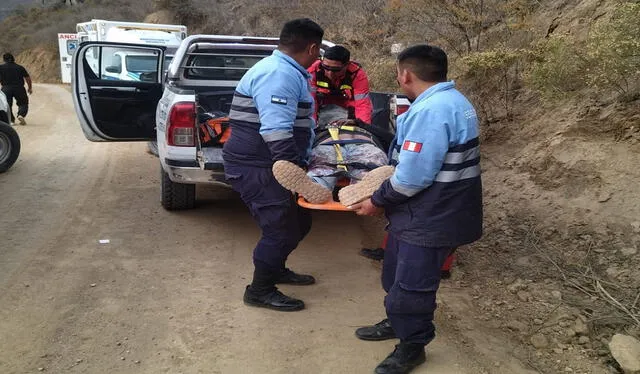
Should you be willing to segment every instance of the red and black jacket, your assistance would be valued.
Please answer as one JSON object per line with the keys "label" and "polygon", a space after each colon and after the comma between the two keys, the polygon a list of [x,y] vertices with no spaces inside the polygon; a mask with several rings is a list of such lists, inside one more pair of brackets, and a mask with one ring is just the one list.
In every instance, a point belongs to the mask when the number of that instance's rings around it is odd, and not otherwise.
{"label": "red and black jacket", "polygon": [[315,114],[317,120],[318,109],[330,104],[335,104],[347,109],[351,107],[354,111],[356,118],[369,124],[371,123],[373,107],[369,94],[369,84],[367,75],[360,65],[353,61],[349,62],[345,76],[340,82],[331,82],[326,76],[319,59],[308,70],[312,77],[310,82],[313,95],[316,103]]}

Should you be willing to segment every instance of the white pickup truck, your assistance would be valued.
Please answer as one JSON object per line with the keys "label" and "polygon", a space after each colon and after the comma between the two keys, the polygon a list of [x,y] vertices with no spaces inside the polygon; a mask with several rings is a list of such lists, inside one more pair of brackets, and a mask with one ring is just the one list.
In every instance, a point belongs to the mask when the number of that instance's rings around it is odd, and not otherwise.
{"label": "white pickup truck", "polygon": [[[200,139],[199,114],[205,112],[229,113],[234,90],[243,74],[261,59],[271,54],[278,44],[278,38],[210,35],[194,35],[185,39],[175,53],[167,72],[163,74],[164,48],[154,46],[104,42],[89,42],[81,44],[74,56],[73,67],[73,99],[78,118],[86,138],[92,141],[145,141],[157,139],[161,173],[161,203],[166,210],[192,209],[196,202],[196,184],[218,184],[226,186],[220,145],[204,146]],[[110,65],[109,59],[100,60],[97,68],[86,60],[92,56],[112,56],[114,52],[152,56],[156,58],[155,71],[146,71],[141,81],[115,80],[107,70]],[[396,115],[408,107],[408,101],[393,94],[371,93],[374,106],[373,125],[393,130]],[[325,41],[324,48],[334,44]]]}

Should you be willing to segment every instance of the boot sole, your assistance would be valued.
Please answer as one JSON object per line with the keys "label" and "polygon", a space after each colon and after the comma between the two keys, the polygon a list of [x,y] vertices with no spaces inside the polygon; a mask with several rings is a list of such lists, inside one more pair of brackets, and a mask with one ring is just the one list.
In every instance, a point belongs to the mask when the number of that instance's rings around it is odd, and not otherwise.
{"label": "boot sole", "polygon": [[377,256],[364,253],[360,252],[359,254],[364,257],[371,260],[377,261],[381,261],[385,258],[383,257]]}
{"label": "boot sole", "polygon": [[275,307],[267,304],[259,303],[255,303],[247,300],[243,300],[245,305],[255,307],[259,307],[272,310],[284,312],[290,312],[303,310],[305,307],[304,305],[300,306],[284,307]]}
{"label": "boot sole", "polygon": [[328,201],[332,199],[332,192],[329,190],[313,182],[306,174],[304,170],[295,164],[288,161],[279,160],[275,162],[272,168],[274,176],[279,183],[286,189],[299,194],[305,198],[309,202],[315,204],[320,204]]}
{"label": "boot sole", "polygon": [[361,340],[368,341],[382,341],[386,340],[397,339],[397,338],[394,334],[393,336],[379,337],[366,337],[356,334],[356,337]]}
{"label": "boot sole", "polygon": [[290,285],[297,286],[303,286],[312,285],[316,283],[315,280],[314,281],[306,282],[299,282],[295,283],[291,282],[276,282],[276,284]]}
{"label": "boot sole", "polygon": [[[422,356],[416,361],[410,362],[407,366],[403,367],[403,373],[408,373],[412,371],[412,370],[425,363],[426,361],[426,356]],[[388,373],[390,371],[386,368],[382,368],[376,367],[375,371],[374,369],[374,374],[384,373]]]}
{"label": "boot sole", "polygon": [[382,183],[393,175],[394,167],[388,165],[379,167],[367,173],[360,182],[342,188],[338,193],[340,203],[348,207],[364,200],[372,196],[375,191],[379,188]]}

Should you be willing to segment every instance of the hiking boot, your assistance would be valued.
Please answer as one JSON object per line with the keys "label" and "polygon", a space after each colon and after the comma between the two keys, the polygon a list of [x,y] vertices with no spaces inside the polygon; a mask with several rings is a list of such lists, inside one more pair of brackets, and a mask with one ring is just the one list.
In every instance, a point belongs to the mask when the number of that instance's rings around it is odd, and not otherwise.
{"label": "hiking boot", "polygon": [[368,248],[364,248],[360,250],[360,254],[363,256],[373,260],[380,261],[384,259],[384,249],[382,248],[376,248],[372,249]]}
{"label": "hiking boot", "polygon": [[355,334],[359,339],[369,341],[380,341],[384,340],[393,339],[397,337],[388,319],[385,319],[380,322],[376,324],[371,326],[367,326],[356,329]]}
{"label": "hiking boot", "polygon": [[18,114],[17,119],[20,125],[25,126],[27,124],[25,118],[23,116],[19,115]]}
{"label": "hiking boot", "polygon": [[374,373],[377,374],[403,374],[410,373],[412,370],[426,361],[426,356],[423,344],[409,343],[401,343],[396,345],[394,351],[376,367]]}
{"label": "hiking boot", "polygon": [[294,272],[289,269],[285,269],[285,270],[276,282],[276,284],[304,285],[310,285],[315,283],[316,281],[314,277],[310,275],[298,274]]}
{"label": "hiking boot", "polygon": [[393,175],[394,167],[388,165],[386,166],[382,166],[368,172],[358,183],[352,184],[343,188],[339,192],[340,203],[348,207],[364,200],[372,196],[375,191],[379,188],[382,183]]}
{"label": "hiking boot", "polygon": [[275,162],[272,168],[273,173],[276,179],[283,187],[304,197],[309,202],[315,204],[320,204],[328,201],[332,199],[332,191],[331,191],[316,183],[312,179],[308,177],[305,171],[297,165],[288,161],[280,160]]}
{"label": "hiking boot", "polygon": [[261,307],[271,309],[278,311],[298,311],[304,309],[304,301],[290,297],[283,294],[278,289],[265,294],[258,294],[251,290],[250,286],[247,286],[243,298],[245,304],[250,306]]}

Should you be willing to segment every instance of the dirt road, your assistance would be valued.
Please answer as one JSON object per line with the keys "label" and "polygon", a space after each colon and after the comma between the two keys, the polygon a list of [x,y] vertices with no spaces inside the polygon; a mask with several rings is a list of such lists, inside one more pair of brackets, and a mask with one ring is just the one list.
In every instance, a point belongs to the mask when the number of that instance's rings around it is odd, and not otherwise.
{"label": "dirt road", "polygon": [[[358,222],[349,214],[316,213],[313,231],[291,258],[291,268],[316,275],[319,283],[309,287],[282,287],[287,293],[304,299],[309,308],[302,312],[285,314],[243,306],[241,295],[251,275],[251,250],[260,234],[242,204],[232,193],[199,189],[204,199],[196,210],[178,213],[165,212],[159,205],[159,165],[157,159],[145,152],[145,143],[91,143],[85,140],[76,121],[69,91],[63,86],[36,85],[28,126],[18,128],[23,144],[21,157],[10,171],[0,176],[0,373],[117,373],[370,373],[392,348],[396,341],[373,343],[358,341],[353,334],[354,327],[381,320],[383,313],[378,267],[356,254],[362,237]],[[439,338],[428,348],[428,363],[415,372],[436,374],[531,373],[509,356],[508,343],[483,334],[464,322],[464,297],[445,284],[443,288],[443,306],[438,313]],[[109,244],[99,244],[99,239],[109,239]]]}

